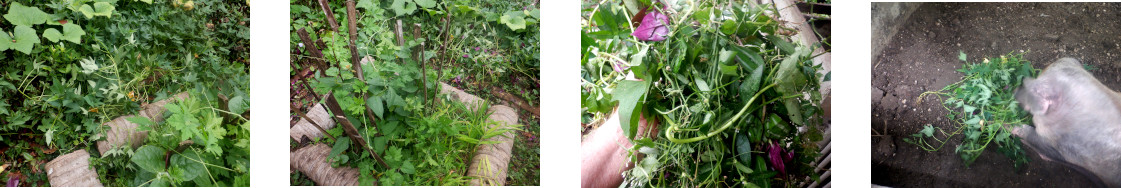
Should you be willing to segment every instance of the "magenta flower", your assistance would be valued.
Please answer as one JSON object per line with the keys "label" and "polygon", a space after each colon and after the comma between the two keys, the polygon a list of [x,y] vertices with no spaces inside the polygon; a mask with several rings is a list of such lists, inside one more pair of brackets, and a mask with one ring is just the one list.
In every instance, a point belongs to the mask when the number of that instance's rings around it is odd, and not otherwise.
{"label": "magenta flower", "polygon": [[666,39],[666,35],[668,35],[668,30],[667,26],[668,22],[667,17],[663,14],[657,11],[652,10],[647,13],[642,20],[638,27],[632,32],[632,36],[633,36],[640,40],[647,41],[661,41]]}
{"label": "magenta flower", "polygon": [[779,172],[780,177],[786,177],[786,171],[785,167],[787,163],[791,162],[793,159],[793,151],[786,151],[777,141],[773,141],[766,146],[766,151],[768,158],[768,163],[771,169],[775,170]]}
{"label": "magenta flower", "polygon": [[14,175],[16,176],[10,176],[6,184],[7,187],[19,187],[20,185],[19,175]]}
{"label": "magenta flower", "polygon": [[464,58],[468,58],[469,56],[466,54],[463,55]]}

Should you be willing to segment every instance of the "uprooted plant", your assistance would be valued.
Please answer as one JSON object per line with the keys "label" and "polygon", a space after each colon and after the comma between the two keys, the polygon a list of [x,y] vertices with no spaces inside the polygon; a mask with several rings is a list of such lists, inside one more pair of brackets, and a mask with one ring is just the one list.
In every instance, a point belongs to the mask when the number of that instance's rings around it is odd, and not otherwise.
{"label": "uprooted plant", "polygon": [[[784,40],[782,35],[792,33],[766,14],[765,6],[715,1],[681,1],[666,3],[655,1],[603,1],[585,8],[586,24],[582,33],[582,113],[585,122],[603,118],[617,107],[623,131],[637,144],[630,150],[637,166],[624,173],[624,187],[701,187],[706,186],[729,187],[767,187],[777,184],[792,185],[805,177],[816,178],[809,164],[816,157],[818,146],[812,142],[823,139],[815,127],[822,124],[821,108],[815,105],[822,97],[818,91],[821,81],[828,81],[829,76],[818,72],[821,67],[812,63],[812,47],[794,44]],[[635,138],[640,116],[659,119],[661,132],[653,138]],[[645,159],[638,160],[639,153],[645,154]],[[629,73],[637,80],[625,79]]]}
{"label": "uprooted plant", "polygon": [[[1002,55],[999,59],[984,58],[981,63],[968,63],[965,53],[959,51],[959,59],[967,64],[957,71],[966,74],[961,81],[947,86],[938,91],[930,91],[922,93],[916,103],[921,103],[925,95],[934,94],[942,100],[942,106],[949,112],[945,117],[953,120],[956,125],[952,132],[927,124],[923,129],[903,140],[927,151],[939,151],[953,136],[962,135],[962,142],[953,150],[959,154],[967,166],[977,159],[991,144],[995,144],[997,151],[1012,159],[1014,167],[1018,167],[1028,162],[1018,137],[1012,136],[1010,127],[1030,123],[1031,119],[1026,111],[1021,110],[1014,96],[1015,89],[1020,86],[1023,78],[1035,76],[1040,70],[1032,68],[1031,63],[1023,59],[1023,53]],[[936,128],[940,134],[940,139],[935,133]]]}

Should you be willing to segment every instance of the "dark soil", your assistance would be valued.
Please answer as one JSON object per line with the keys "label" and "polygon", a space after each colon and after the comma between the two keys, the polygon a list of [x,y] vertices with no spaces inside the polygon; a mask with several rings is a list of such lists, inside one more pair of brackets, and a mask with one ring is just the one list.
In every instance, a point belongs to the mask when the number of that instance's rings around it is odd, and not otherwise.
{"label": "dark soil", "polygon": [[[1072,57],[1093,68],[1090,72],[1105,85],[1115,90],[1121,89],[1121,64],[1118,60],[1121,51],[1121,3],[926,3],[916,10],[880,55],[879,62],[872,62],[872,105],[872,183],[896,187],[1090,187],[1089,179],[1059,163],[1042,160],[1035,151],[1025,149],[1032,161],[1016,170],[1010,159],[996,152],[992,147],[978,158],[970,167],[953,150],[961,140],[960,136],[951,138],[944,148],[936,152],[928,152],[901,140],[917,132],[926,124],[953,130],[956,124],[944,117],[947,113],[936,96],[926,96],[920,105],[915,102],[922,92],[938,90],[961,79],[962,74],[954,70],[961,68],[962,62],[956,58],[959,50],[967,54],[970,62],[980,62],[983,57],[998,57],[1011,52],[1028,52],[1023,56],[1040,70],[1061,57]],[[872,36],[872,40],[883,40],[882,36]]]}

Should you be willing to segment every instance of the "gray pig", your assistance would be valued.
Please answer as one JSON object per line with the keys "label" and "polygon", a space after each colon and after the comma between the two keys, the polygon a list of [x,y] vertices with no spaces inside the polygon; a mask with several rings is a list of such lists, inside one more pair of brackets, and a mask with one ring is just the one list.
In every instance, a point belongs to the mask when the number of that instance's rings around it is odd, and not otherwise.
{"label": "gray pig", "polygon": [[1033,149],[1045,160],[1062,163],[1083,174],[1100,186],[1121,187],[1121,95],[1105,86],[1082,68],[1078,60],[1070,58],[1062,58],[1048,67],[1036,78],[1024,78],[1022,86],[1015,92],[1015,97],[1024,109],[1032,114],[1034,126],[1020,126],[1013,128],[1013,134],[1021,138],[1023,143]]}

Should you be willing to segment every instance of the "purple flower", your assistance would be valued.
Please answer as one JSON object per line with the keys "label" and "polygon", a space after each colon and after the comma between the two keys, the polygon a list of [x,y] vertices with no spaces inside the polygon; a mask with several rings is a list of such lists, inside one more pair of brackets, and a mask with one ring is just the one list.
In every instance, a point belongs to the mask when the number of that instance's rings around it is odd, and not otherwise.
{"label": "purple flower", "polygon": [[777,141],[773,141],[767,145],[766,150],[768,158],[768,163],[771,168],[779,172],[780,177],[786,177],[785,165],[793,160],[793,151],[786,151]]}
{"label": "purple flower", "polygon": [[19,175],[14,175],[16,176],[9,176],[6,186],[9,187],[19,187]]}
{"label": "purple flower", "polygon": [[487,49],[483,49],[483,52],[486,53],[487,53]]}
{"label": "purple flower", "polygon": [[466,54],[463,55],[464,58],[468,58],[469,56]]}
{"label": "purple flower", "polygon": [[632,32],[632,36],[633,36],[640,40],[647,41],[661,41],[666,39],[666,35],[668,35],[668,31],[667,24],[668,24],[667,17],[663,14],[657,11],[649,11],[644,17],[638,27]]}
{"label": "purple flower", "polygon": [[475,50],[478,51],[480,50],[480,47],[475,47]]}

